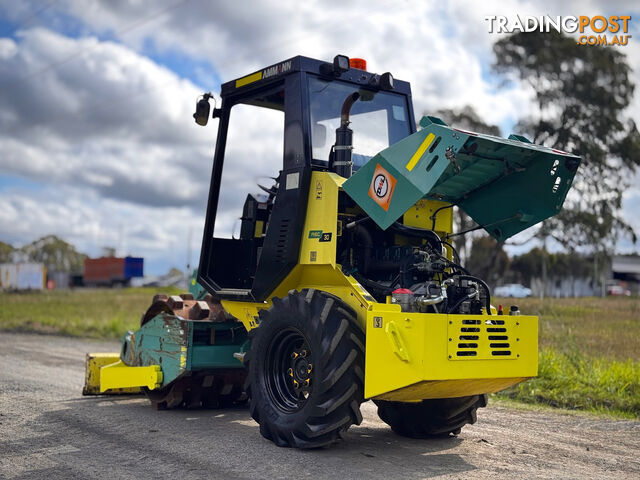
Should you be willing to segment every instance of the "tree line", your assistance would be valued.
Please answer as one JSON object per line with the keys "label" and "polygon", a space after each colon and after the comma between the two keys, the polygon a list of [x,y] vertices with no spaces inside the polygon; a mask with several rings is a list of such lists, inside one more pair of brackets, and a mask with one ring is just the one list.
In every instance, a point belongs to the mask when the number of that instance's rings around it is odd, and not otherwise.
{"label": "tree line", "polygon": [[[628,189],[640,164],[640,135],[635,120],[628,115],[628,109],[633,97],[635,86],[624,50],[615,47],[578,45],[574,39],[556,32],[513,33],[494,43],[495,62],[492,68],[505,85],[518,79],[535,92],[534,113],[519,120],[515,128],[517,133],[526,136],[535,143],[574,153],[582,157],[582,162],[563,208],[559,214],[541,223],[524,243],[535,239],[541,247],[541,255],[545,255],[547,241],[553,241],[562,246],[572,259],[578,251],[594,256],[604,258],[614,252],[617,242],[624,236],[636,244],[637,234],[622,213],[623,192]],[[470,106],[459,109],[440,110],[437,114],[450,125],[498,136],[500,129],[483,121]],[[460,211],[455,219],[458,231],[469,229],[476,224]],[[457,238],[456,245],[464,257],[468,257],[472,238]],[[505,260],[497,250],[489,256],[496,261]]]}

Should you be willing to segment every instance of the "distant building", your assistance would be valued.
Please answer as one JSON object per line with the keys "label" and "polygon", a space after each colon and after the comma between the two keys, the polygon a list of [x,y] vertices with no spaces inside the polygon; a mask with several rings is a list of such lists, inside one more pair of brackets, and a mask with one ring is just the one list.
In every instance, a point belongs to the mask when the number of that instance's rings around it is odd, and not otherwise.
{"label": "distant building", "polygon": [[557,298],[576,297],[597,296],[601,296],[601,289],[597,282],[588,277],[563,277],[549,276],[544,282],[542,278],[535,278],[531,279],[531,284],[532,296],[537,297],[552,297]]}
{"label": "distant building", "polygon": [[46,280],[46,269],[44,265],[40,263],[5,263],[0,265],[0,290],[43,290]]}
{"label": "distant building", "polygon": [[620,285],[630,290],[634,294],[640,293],[640,255],[614,255],[611,260],[611,271],[610,278]]}
{"label": "distant building", "polygon": [[550,272],[544,281],[539,274],[528,279],[528,285],[533,292],[532,297],[577,297],[615,295],[640,295],[640,255],[614,255],[605,261],[601,261],[595,264],[593,258],[585,258],[585,262],[592,263],[586,271],[583,267],[577,272],[568,267],[559,272],[557,266],[555,272]]}

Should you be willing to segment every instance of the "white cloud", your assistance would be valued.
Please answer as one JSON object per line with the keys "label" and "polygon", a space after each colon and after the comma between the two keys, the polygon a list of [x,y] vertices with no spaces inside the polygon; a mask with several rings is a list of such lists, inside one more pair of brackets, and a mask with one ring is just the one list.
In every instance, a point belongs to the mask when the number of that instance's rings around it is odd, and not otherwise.
{"label": "white cloud", "polygon": [[3,241],[21,244],[26,239],[30,240],[54,233],[75,245],[78,249],[91,255],[99,255],[103,246],[115,247],[120,255],[132,254],[144,256],[149,273],[163,273],[167,265],[183,268],[187,260],[187,240],[191,231],[193,252],[192,263],[197,258],[204,221],[203,215],[195,215],[191,209],[184,207],[174,207],[161,209],[104,198],[89,189],[65,186],[58,188],[50,186],[40,190],[13,188],[5,189],[0,196],[0,230],[3,234]]}
{"label": "white cloud", "polygon": [[2,38],[0,41],[0,59],[4,60],[8,60],[16,54],[17,50],[17,46],[15,42],[11,39],[7,38]]}
{"label": "white cloud", "polygon": [[[93,38],[71,39],[45,29],[34,29],[18,33],[15,54],[0,66],[0,80],[10,94],[0,97],[0,140],[3,144],[0,165],[3,173],[15,174],[40,181],[94,187],[106,196],[151,205],[202,205],[201,197],[206,193],[206,182],[200,178],[208,171],[212,151],[211,132],[198,128],[190,118],[195,99],[200,92],[195,85],[125,47],[111,42],[100,42]],[[60,68],[33,75],[55,59],[65,58],[78,51],[87,52]]]}
{"label": "white cloud", "polygon": [[[40,187],[16,187],[0,190],[0,229],[2,240],[20,244],[54,232],[94,255],[105,245],[122,245],[121,236],[126,239],[127,253],[159,257],[162,251],[175,257],[175,250],[185,251],[186,225],[192,225],[194,239],[202,234],[217,121],[212,121],[206,129],[195,125],[191,116],[196,98],[201,91],[190,82],[125,46],[92,38],[72,39],[42,28],[19,32],[16,41],[4,39],[0,45],[14,51],[0,67],[0,83],[9,87],[11,94],[0,97],[0,168],[3,174],[29,179]],[[222,210],[216,231],[229,235],[240,213],[247,192],[257,191],[256,181],[271,186],[261,175],[277,175],[282,156],[283,118],[280,112],[255,112],[248,108],[234,110],[220,206]],[[87,52],[60,68],[33,75],[51,62],[68,57],[79,51]],[[196,260],[200,241],[194,241],[193,248]]]}
{"label": "white cloud", "polygon": [[496,89],[483,75],[491,60],[491,36],[487,34],[482,12],[499,9],[497,0],[493,9],[470,2],[455,2],[444,6],[439,2],[416,2],[359,0],[348,4],[337,1],[276,3],[268,1],[252,2],[250,12],[232,2],[209,2],[166,0],[155,3],[152,10],[143,2],[97,2],[90,5],[81,0],[69,0],[59,5],[98,33],[114,35],[123,43],[138,51],[157,52],[179,52],[196,60],[208,60],[224,80],[230,80],[267,65],[298,54],[330,60],[337,52],[366,58],[372,71],[391,71],[395,77],[411,81],[417,113],[470,104],[491,123],[513,122],[518,115],[527,113],[532,92],[518,85],[505,89]]}
{"label": "white cloud", "polygon": [[[200,86],[152,60],[149,56],[186,56],[196,63],[207,62],[222,80],[227,81],[297,54],[330,60],[337,52],[368,59],[369,71],[391,71],[396,78],[411,81],[416,114],[469,104],[490,124],[509,125],[532,111],[532,91],[518,82],[506,87],[496,85],[490,74],[493,42],[499,37],[487,33],[486,14],[582,15],[631,9],[636,3],[617,1],[487,1],[459,0],[455,2],[358,1],[252,2],[251,7],[233,2],[163,0],[156,2],[61,0],[34,16],[43,6],[37,2],[6,2],[0,6],[0,15],[22,24],[16,39],[0,38],[0,85],[0,168],[2,173],[28,178],[46,187],[36,203],[29,189],[0,190],[0,231],[6,232],[18,217],[21,225],[11,230],[11,241],[22,243],[46,233],[61,233],[90,250],[91,245],[113,243],[106,232],[118,232],[117,222],[137,226],[127,236],[132,249],[158,253],[176,239],[177,222],[163,220],[168,212],[194,226],[194,252],[204,213],[217,122],[203,130],[190,119],[194,101],[203,88],[217,90],[216,78],[203,79],[201,72],[192,72]],[[228,232],[239,214],[238,204],[253,187],[265,154],[281,148],[281,134],[274,123],[261,124],[259,116],[245,114],[237,117],[246,128],[239,130],[235,152],[230,144],[225,182],[237,188],[220,202],[222,207],[236,206],[222,214],[223,226]],[[635,41],[626,48],[636,81],[640,78],[640,43]],[[629,113],[640,120],[640,95],[636,95]],[[71,18],[74,39],[51,30],[67,28]]]}

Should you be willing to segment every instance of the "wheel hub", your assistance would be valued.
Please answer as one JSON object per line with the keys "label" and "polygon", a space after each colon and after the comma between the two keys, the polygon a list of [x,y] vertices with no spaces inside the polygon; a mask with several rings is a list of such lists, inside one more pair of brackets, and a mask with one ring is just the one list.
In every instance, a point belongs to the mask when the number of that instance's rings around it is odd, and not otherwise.
{"label": "wheel hub", "polygon": [[283,332],[272,341],[270,354],[268,360],[270,374],[267,379],[268,388],[275,403],[285,411],[294,411],[303,407],[312,390],[312,383],[313,361],[310,349],[304,336],[297,330],[291,330]]}
{"label": "wheel hub", "polygon": [[291,357],[290,367],[287,372],[290,378],[295,393],[299,400],[302,400],[307,398],[310,392],[311,380],[311,374],[313,366],[310,360],[308,349],[306,342],[299,348],[294,348]]}
{"label": "wheel hub", "polygon": [[310,372],[309,364],[307,360],[303,359],[300,359],[295,362],[293,369],[295,373],[294,377],[299,381],[303,381],[309,378]]}

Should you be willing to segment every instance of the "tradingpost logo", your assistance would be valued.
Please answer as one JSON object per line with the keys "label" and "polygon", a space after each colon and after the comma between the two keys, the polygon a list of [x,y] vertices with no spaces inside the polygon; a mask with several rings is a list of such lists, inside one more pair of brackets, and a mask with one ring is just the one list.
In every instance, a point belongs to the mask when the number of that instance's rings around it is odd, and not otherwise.
{"label": "tradingpost logo", "polygon": [[503,33],[526,32],[549,32],[554,30],[560,33],[572,34],[579,33],[576,44],[583,45],[626,46],[632,37],[628,34],[631,15],[615,15],[607,17],[601,15],[591,16],[560,16],[552,17],[547,15],[535,16],[521,16],[517,15],[513,18],[497,15],[484,16],[489,25],[489,33]]}

